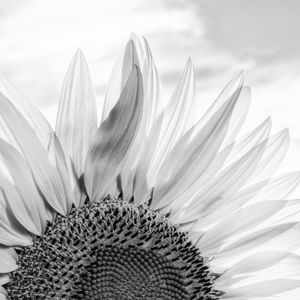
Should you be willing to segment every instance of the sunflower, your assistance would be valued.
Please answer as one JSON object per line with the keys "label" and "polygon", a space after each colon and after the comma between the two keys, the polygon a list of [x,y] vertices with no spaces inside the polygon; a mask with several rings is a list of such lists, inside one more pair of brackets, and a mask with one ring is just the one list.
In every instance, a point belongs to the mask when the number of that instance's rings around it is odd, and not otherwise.
{"label": "sunflower", "polygon": [[292,252],[298,244],[293,236],[300,231],[297,222],[288,221],[286,208],[295,206],[296,200],[285,200],[299,182],[300,175],[296,172],[271,177],[288,149],[288,130],[270,135],[271,122],[269,118],[241,137],[237,137],[249,107],[250,89],[243,86],[243,73],[236,76],[225,88],[203,116],[193,123],[190,118],[196,96],[192,61],[188,60],[181,79],[167,105],[160,105],[160,85],[150,49],[146,41],[133,35],[127,45],[113,72],[101,109],[98,127],[96,102],[87,63],[80,49],[74,56],[63,84],[55,131],[25,96],[5,79],[1,79],[0,107],[2,138],[0,142],[1,165],[0,188],[0,299],[59,299],[176,300],[258,299],[280,294],[299,286],[299,278],[291,266],[299,258]]}

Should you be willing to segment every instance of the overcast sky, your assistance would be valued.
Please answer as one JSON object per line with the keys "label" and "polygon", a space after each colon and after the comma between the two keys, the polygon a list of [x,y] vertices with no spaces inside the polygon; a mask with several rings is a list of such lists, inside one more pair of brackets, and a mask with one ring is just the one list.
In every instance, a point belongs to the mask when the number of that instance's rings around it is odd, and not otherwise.
{"label": "overcast sky", "polygon": [[246,127],[251,127],[269,115],[273,117],[274,130],[289,127],[292,140],[288,158],[284,165],[284,169],[300,168],[300,122],[299,118],[300,86],[300,43],[299,36],[300,2],[296,0],[205,0],[196,1],[192,0],[112,0],[108,1],[90,0],[79,1],[75,0],[26,0],[0,0],[0,72],[25,91],[36,103],[53,123],[61,86],[65,71],[73,54],[78,47],[82,48],[88,60],[99,102],[101,101],[110,72],[117,57],[132,32],[145,36],[149,41],[167,96],[172,92],[188,57],[191,56],[195,66],[199,103],[205,105],[214,99],[225,84],[229,80],[242,69],[246,69],[246,84],[251,86],[253,98],[250,113]]}
{"label": "overcast sky", "polygon": [[102,100],[111,69],[119,53],[126,43],[131,32],[143,35],[148,39],[167,95],[171,93],[189,56],[191,56],[194,63],[197,82],[198,101],[205,106],[216,97],[226,83],[242,69],[246,69],[246,84],[251,86],[253,98],[250,112],[246,126],[251,128],[271,114],[275,130],[286,127],[290,128],[291,146],[282,170],[300,169],[300,122],[299,118],[300,98],[300,41],[299,37],[300,1],[294,0],[184,0],[104,0],[43,0],[0,0],[0,72],[25,91],[54,124],[55,114],[62,82],[67,67],[74,52],[79,47],[84,51],[90,66],[98,100]]}

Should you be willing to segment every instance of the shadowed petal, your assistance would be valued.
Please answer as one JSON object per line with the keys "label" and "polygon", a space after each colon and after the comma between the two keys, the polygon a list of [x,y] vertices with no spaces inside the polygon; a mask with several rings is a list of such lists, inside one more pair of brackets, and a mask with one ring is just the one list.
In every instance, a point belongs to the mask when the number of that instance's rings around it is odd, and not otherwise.
{"label": "shadowed petal", "polygon": [[125,86],[131,72],[135,65],[139,67],[139,61],[134,43],[131,39],[127,44],[123,55],[119,59],[116,64],[114,68],[110,78],[105,96],[104,103],[101,120],[100,119],[100,124],[107,118],[111,110],[114,106],[118,100]]}
{"label": "shadowed petal", "polygon": [[132,71],[124,88],[119,100],[116,105],[112,110],[107,118],[96,132],[95,139],[91,145],[87,156],[85,168],[85,181],[88,193],[91,200],[98,199],[107,194],[109,187],[115,180],[122,166],[125,157],[137,130],[141,115],[143,103],[142,79],[138,66],[132,70]]}

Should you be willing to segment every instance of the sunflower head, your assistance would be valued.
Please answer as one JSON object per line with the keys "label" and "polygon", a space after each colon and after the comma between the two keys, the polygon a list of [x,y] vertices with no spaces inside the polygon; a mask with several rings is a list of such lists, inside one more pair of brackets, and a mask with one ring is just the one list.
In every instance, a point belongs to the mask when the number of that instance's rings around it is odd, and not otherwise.
{"label": "sunflower head", "polygon": [[266,120],[244,136],[238,136],[249,106],[250,89],[243,86],[243,73],[239,74],[229,83],[204,115],[193,123],[190,116],[195,107],[196,97],[192,61],[188,60],[181,79],[169,102],[165,106],[160,103],[160,85],[148,42],[133,35],[127,45],[113,72],[104,100],[100,105],[99,124],[93,87],[85,58],[80,50],[74,55],[63,84],[55,131],[38,111],[18,89],[1,77],[0,113],[3,135],[0,141],[1,166],[0,181],[0,299],[49,299],[182,300],[251,299],[275,295],[298,286],[299,282],[291,270],[285,275],[269,276],[267,270],[285,265],[298,258],[291,252],[298,243],[290,238],[300,227],[281,215],[287,207],[296,203],[285,199],[299,182],[299,173],[295,172],[271,178],[286,151],[288,142],[288,134],[286,130],[270,135],[271,120]]}
{"label": "sunflower head", "polygon": [[32,299],[49,297],[63,299],[99,299],[99,295],[104,299],[192,299],[201,294],[204,299],[217,299],[220,292],[213,289],[214,277],[210,272],[205,259],[201,255],[199,251],[190,241],[186,233],[180,232],[178,226],[171,225],[166,218],[159,215],[144,205],[137,206],[121,200],[107,199],[86,204],[79,209],[72,208],[67,217],[58,217],[55,223],[49,224],[43,236],[36,238],[32,245],[23,249],[19,253],[19,268],[10,275],[10,281],[7,285],[7,290],[13,299],[22,295]]}

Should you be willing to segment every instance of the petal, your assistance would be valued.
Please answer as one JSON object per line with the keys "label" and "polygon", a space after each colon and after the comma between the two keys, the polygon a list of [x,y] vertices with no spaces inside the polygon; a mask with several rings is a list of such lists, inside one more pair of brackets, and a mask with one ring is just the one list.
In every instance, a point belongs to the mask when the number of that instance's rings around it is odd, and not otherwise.
{"label": "petal", "polygon": [[[218,153],[216,155],[213,160],[203,174],[183,193],[178,197],[177,195],[177,201],[174,197],[174,202],[172,205],[173,213],[171,216],[171,218],[177,219],[177,222],[186,222],[186,220],[179,220],[176,215],[176,211],[182,214],[182,206],[186,203],[186,199],[192,199],[196,195],[199,190],[199,187],[202,187],[227,165],[228,165],[228,161],[231,163],[244,155],[263,140],[268,134],[270,127],[270,119],[267,119],[257,127],[244,136],[239,140],[227,146]],[[222,210],[221,215],[223,215],[225,209],[229,207],[228,212],[232,211],[228,202],[224,200],[219,205],[213,213],[206,217],[206,219],[211,217],[213,223],[221,218],[213,216],[220,210]],[[201,218],[200,222],[205,222],[203,218]]]}
{"label": "petal", "polygon": [[274,174],[287,152],[289,144],[289,136],[288,131],[289,130],[285,129],[270,137],[266,146],[266,149],[258,165],[256,170],[252,176],[250,183],[262,181],[270,178]]}
{"label": "petal", "polygon": [[273,226],[258,230],[227,245],[219,253],[227,256],[228,252],[235,253],[242,253],[243,250],[255,249],[257,247],[267,243],[297,226],[297,223],[291,222],[292,223],[281,224]]}
{"label": "petal", "polygon": [[262,223],[279,211],[285,206],[286,202],[284,201],[278,201],[266,201],[252,204],[240,209],[239,211],[233,214],[229,215],[225,217],[214,227],[209,229],[208,232],[203,235],[198,244],[200,248],[205,255],[214,256],[218,256],[219,249],[221,245],[225,244],[226,240],[246,231],[254,228]]}
{"label": "petal", "polygon": [[239,97],[237,102],[232,113],[232,117],[227,131],[227,135],[224,141],[224,145],[228,145],[232,143],[240,131],[246,119],[249,110],[251,99],[251,89],[247,86],[243,86],[239,95]]}
{"label": "petal", "polygon": [[53,156],[52,159],[57,170],[60,176],[61,180],[66,196],[68,211],[70,211],[73,202],[77,208],[80,202],[81,194],[79,190],[79,178],[72,163],[71,159],[67,160],[64,151],[60,142],[58,138],[54,132],[51,136],[50,142],[48,146],[48,152],[54,155]]}
{"label": "petal", "polygon": [[270,267],[280,262],[285,258],[289,256],[290,252],[276,251],[264,251],[257,253],[255,253],[243,259],[232,266],[217,279],[217,283],[220,287],[220,284],[229,286],[233,277],[237,276],[248,275],[246,274],[257,272]]}
{"label": "petal", "polygon": [[149,134],[150,130],[156,119],[161,108],[160,97],[160,82],[156,66],[155,65],[149,45],[145,38],[141,39],[136,36],[137,35],[132,34],[131,37],[134,43],[138,56],[140,62],[140,66],[143,79],[144,96],[144,100],[143,119],[145,123],[145,135]]}
{"label": "petal", "polygon": [[131,39],[127,44],[124,53],[118,60],[114,68],[110,78],[105,96],[104,103],[101,120],[100,124],[107,118],[111,110],[119,99],[126,84],[130,74],[135,65],[140,66],[139,61],[134,43]]}
{"label": "petal", "polygon": [[15,187],[11,184],[0,174],[0,183],[3,188],[8,199],[8,204],[15,217],[23,226],[31,232],[37,235],[40,235],[45,227],[48,216],[43,198],[39,194],[32,177],[31,172],[26,162],[19,152],[6,142],[0,139],[0,152],[9,171],[15,183]]}
{"label": "petal", "polygon": [[[198,133],[194,139],[188,145],[186,140],[186,136],[190,136],[193,128],[184,136],[179,141],[177,145],[164,162],[161,167],[157,176],[157,181],[161,186],[161,188],[156,190],[155,196],[160,203],[158,208],[167,204],[175,197],[173,196],[179,194],[192,184],[195,180],[201,176],[214,158],[225,136],[231,115],[233,109],[237,99],[236,97],[232,97],[213,116],[205,126]],[[186,149],[182,149],[184,144],[186,145]],[[162,185],[166,179],[169,180],[163,185]],[[197,164],[197,168],[193,167]]]}
{"label": "petal", "polygon": [[99,199],[108,193],[109,187],[115,180],[120,170],[125,157],[135,135],[138,127],[141,115],[143,103],[142,79],[138,66],[132,70],[132,71],[124,88],[119,100],[110,113],[108,117],[101,125],[97,131],[93,142],[89,150],[85,166],[85,183],[91,200]]}
{"label": "petal", "polygon": [[194,71],[192,61],[189,59],[186,64],[182,77],[175,90],[169,102],[164,110],[164,118],[156,155],[153,164],[150,176],[156,176],[156,172],[160,169],[162,163],[180,138],[186,133],[191,116],[191,109],[195,96],[195,92]]}
{"label": "petal", "polygon": [[192,211],[196,209],[201,209],[204,216],[212,212],[219,204],[224,199],[235,193],[244,185],[255,170],[257,165],[261,158],[266,146],[266,140],[252,149],[242,157],[238,160],[226,168],[216,176],[208,183],[203,188],[198,191],[198,195],[193,199],[193,203],[187,208]]}
{"label": "petal", "polygon": [[2,247],[0,247],[0,273],[6,273],[11,272],[17,269],[18,267],[18,266],[14,257],[11,252],[11,249]]}
{"label": "petal", "polygon": [[268,118],[265,120],[255,128],[234,142],[233,143],[233,148],[227,160],[226,165],[227,165],[238,159],[244,155],[250,150],[267,138],[269,136],[272,125],[272,123],[271,118]]}
{"label": "petal", "polygon": [[27,246],[31,244],[32,238],[31,234],[23,227],[19,223],[13,215],[7,206],[7,200],[5,195],[3,191],[1,191],[0,196],[0,244],[7,246]]}
{"label": "petal", "polygon": [[[0,300],[6,300],[10,299],[8,298],[8,294],[6,290],[3,286],[0,286]],[[0,281],[0,285],[9,282],[9,276],[7,275],[3,275],[2,277],[1,275]]]}
{"label": "petal", "polygon": [[81,50],[78,50],[74,56],[67,72],[62,88],[56,123],[56,133],[61,142],[65,152],[72,160],[78,177],[82,174],[87,151],[92,138],[97,128],[97,114],[95,97],[87,63]]}
{"label": "petal", "polygon": [[[229,99],[233,97],[237,90],[241,90],[244,80],[244,72],[242,71],[233,78],[225,87],[221,92],[216,99],[209,108],[204,114],[198,122],[198,128],[202,128],[203,125],[207,123],[214,113],[220,109],[224,104]],[[247,98],[249,97],[244,97]]]}
{"label": "petal", "polygon": [[258,201],[266,200],[271,199],[286,199],[296,188],[299,185],[300,181],[300,172],[288,172],[290,173],[283,174],[279,176],[269,180],[268,183],[261,188],[257,194],[255,199]]}
{"label": "petal", "polygon": [[50,125],[46,119],[42,114],[21,90],[18,89],[4,77],[0,75],[0,93],[6,96],[21,113],[26,120],[34,130],[38,138],[42,145],[46,148],[49,142],[51,133],[54,133]]}
{"label": "petal", "polygon": [[233,297],[246,296],[247,298],[252,297],[268,297],[272,295],[280,293],[299,287],[300,280],[280,278],[278,279],[268,280],[251,284],[245,286],[241,286],[234,288],[227,288],[226,293],[227,297]]}
{"label": "petal", "polygon": [[38,187],[43,194],[47,202],[58,212],[64,215],[67,210],[66,197],[57,171],[54,167],[50,165],[47,152],[37,138],[33,130],[20,113],[5,96],[0,94],[0,114],[17,142],[27,161],[33,174],[35,181]]}

